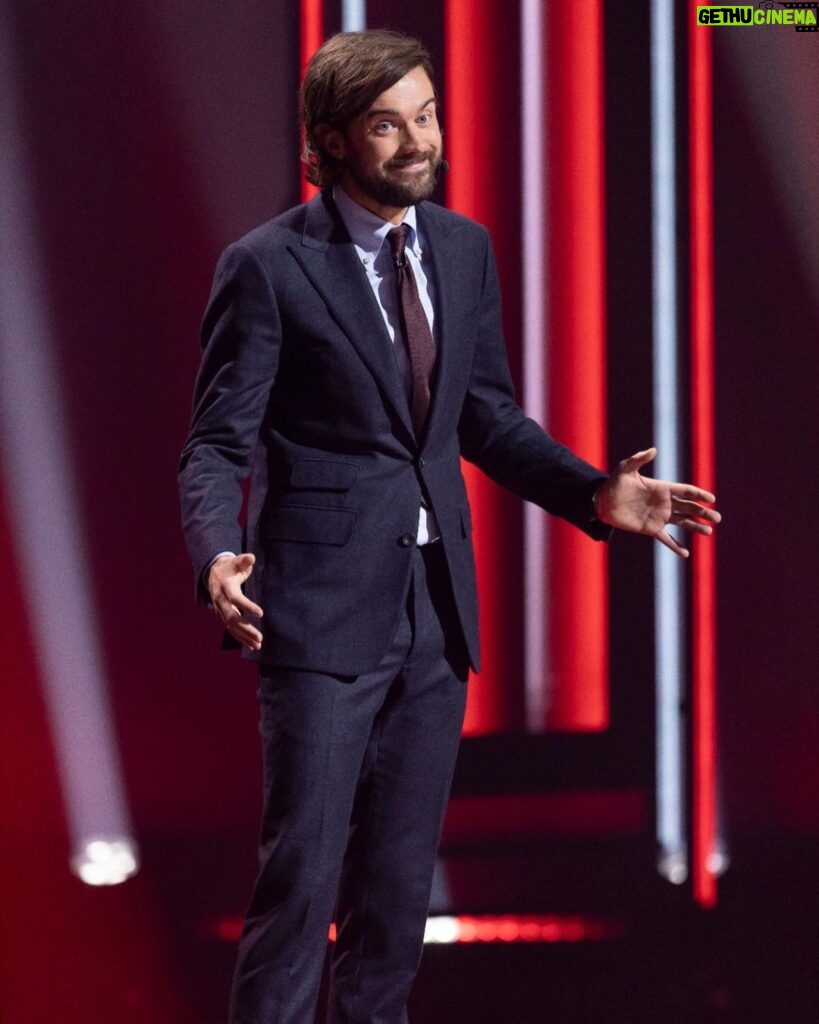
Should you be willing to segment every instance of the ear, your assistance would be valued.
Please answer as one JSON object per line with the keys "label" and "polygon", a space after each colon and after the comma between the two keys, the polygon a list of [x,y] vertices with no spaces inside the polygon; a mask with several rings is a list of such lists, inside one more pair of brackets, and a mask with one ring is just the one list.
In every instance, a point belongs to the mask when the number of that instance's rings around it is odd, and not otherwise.
{"label": "ear", "polygon": [[343,133],[327,124],[319,124],[314,130],[314,134],[317,141],[323,152],[328,156],[336,160],[343,160],[346,155],[346,141]]}

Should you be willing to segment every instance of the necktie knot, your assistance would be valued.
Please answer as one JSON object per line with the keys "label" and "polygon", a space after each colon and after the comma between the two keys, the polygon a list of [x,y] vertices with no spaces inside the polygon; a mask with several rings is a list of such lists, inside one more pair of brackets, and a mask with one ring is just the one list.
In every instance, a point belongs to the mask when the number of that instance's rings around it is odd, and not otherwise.
{"label": "necktie knot", "polygon": [[387,238],[390,246],[394,264],[398,267],[403,265],[405,261],[405,250],[409,232],[409,225],[404,223],[388,231]]}

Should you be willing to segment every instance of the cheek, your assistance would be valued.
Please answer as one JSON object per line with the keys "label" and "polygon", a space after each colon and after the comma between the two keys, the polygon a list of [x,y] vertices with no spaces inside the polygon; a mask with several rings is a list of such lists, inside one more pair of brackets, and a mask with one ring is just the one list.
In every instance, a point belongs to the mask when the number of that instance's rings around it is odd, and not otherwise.
{"label": "cheek", "polygon": [[352,156],[360,166],[371,171],[377,169],[394,155],[396,147],[390,140],[373,138],[357,150]]}

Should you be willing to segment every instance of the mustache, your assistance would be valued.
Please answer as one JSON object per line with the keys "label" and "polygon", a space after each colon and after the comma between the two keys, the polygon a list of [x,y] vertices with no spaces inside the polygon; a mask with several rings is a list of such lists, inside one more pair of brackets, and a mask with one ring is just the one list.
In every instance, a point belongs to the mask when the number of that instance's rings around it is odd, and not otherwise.
{"label": "mustache", "polygon": [[394,158],[385,165],[387,170],[398,169],[408,166],[422,160],[434,166],[438,158],[438,154],[434,151],[424,153],[420,152],[399,158]]}

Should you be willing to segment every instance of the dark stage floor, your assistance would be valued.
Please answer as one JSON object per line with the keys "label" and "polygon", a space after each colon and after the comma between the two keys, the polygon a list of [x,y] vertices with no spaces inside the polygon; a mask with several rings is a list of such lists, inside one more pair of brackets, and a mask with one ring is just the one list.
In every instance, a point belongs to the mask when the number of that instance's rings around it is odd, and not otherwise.
{"label": "dark stage floor", "polygon": [[[412,1024],[756,1024],[818,1024],[816,840],[776,839],[756,836],[733,842],[731,868],[721,882],[719,906],[708,913],[694,909],[687,894],[659,880],[644,849],[608,841],[569,849],[550,838],[516,847],[507,843],[492,850],[450,850],[450,857],[472,860],[482,881],[482,904],[455,908],[465,913],[582,914],[614,922],[619,937],[598,941],[429,945],[412,999]],[[143,868],[125,885],[99,890],[81,884],[66,871],[65,851],[54,845],[15,841],[5,845],[8,873],[3,891],[0,972],[0,1021],[11,1024],[225,1024],[227,995],[235,950],[235,930],[254,872],[253,835],[166,835],[143,839]],[[485,882],[494,877],[497,902],[489,906]]]}
{"label": "dark stage floor", "polygon": [[[618,925],[621,937],[598,941],[531,943],[478,943],[427,946],[411,1004],[413,1024],[597,1024],[818,1024],[816,848],[813,842],[754,838],[735,845],[731,868],[722,880],[719,906],[705,913],[693,907],[687,894],[646,873],[646,854],[620,847],[614,858],[579,857],[578,887],[596,862],[595,911]],[[224,1024],[223,1008],[235,946],[232,942],[204,936],[200,927],[196,941],[188,945],[188,991],[195,995],[198,1024]],[[530,844],[518,853],[508,847],[497,854],[504,871],[533,874],[565,871],[565,857],[554,860],[554,843],[544,843],[539,851]],[[572,898],[564,878],[565,899],[554,900],[554,886],[543,885],[553,905],[469,908],[476,911],[567,912]],[[608,892],[607,906],[599,906],[603,892]],[[538,878],[530,878],[530,898]]]}

